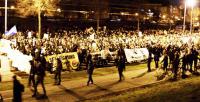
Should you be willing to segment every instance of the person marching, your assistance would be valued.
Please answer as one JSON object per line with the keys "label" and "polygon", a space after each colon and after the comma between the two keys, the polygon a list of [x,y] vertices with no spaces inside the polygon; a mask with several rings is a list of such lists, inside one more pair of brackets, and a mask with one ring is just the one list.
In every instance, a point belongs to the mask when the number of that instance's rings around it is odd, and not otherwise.
{"label": "person marching", "polygon": [[36,75],[37,77],[35,86],[34,90],[35,88],[34,93],[32,96],[32,97],[36,97],[38,92],[37,87],[39,83],[42,85],[44,96],[46,96],[46,90],[44,84],[45,70],[44,65],[43,67],[39,59],[38,58],[34,59],[36,60],[34,64],[34,65],[36,68]]}
{"label": "person marching", "polygon": [[31,82],[33,87],[35,87],[35,78],[36,70],[34,64],[35,59],[34,59],[30,61],[31,69],[30,68],[30,73],[28,82],[28,86],[31,86]]}
{"label": "person marching", "polygon": [[17,78],[15,74],[13,77],[13,102],[22,102],[22,92],[24,92],[24,85],[20,83],[20,82]]}
{"label": "person marching", "polygon": [[152,50],[153,50],[151,46],[149,44],[147,47],[149,53],[147,62],[148,72],[151,72],[151,68],[152,56]]}
{"label": "person marching", "polygon": [[177,75],[180,61],[180,55],[179,51],[176,51],[175,54],[174,59],[172,63],[173,67],[174,79],[176,80],[177,79]]}
{"label": "person marching", "polygon": [[186,51],[181,54],[183,54],[182,57],[182,77],[183,79],[187,77],[186,72],[187,60],[188,62],[187,58],[187,54],[186,56],[187,50],[184,50]]}
{"label": "person marching", "polygon": [[125,64],[126,58],[124,50],[122,46],[123,45],[120,45],[120,49],[118,50],[117,55],[118,58],[116,59],[118,59],[117,64],[118,71],[119,75],[119,81],[121,81],[125,79],[123,73],[123,72],[125,69]]}
{"label": "person marching", "polygon": [[169,59],[167,54],[165,50],[164,55],[164,57],[162,61],[163,65],[163,69],[166,73],[167,71],[168,63],[168,59]]}
{"label": "person marching", "polygon": [[60,85],[61,81],[61,75],[62,67],[62,63],[60,59],[58,57],[57,60],[57,64],[55,72],[55,85]]}
{"label": "person marching", "polygon": [[88,77],[87,86],[89,86],[90,81],[91,83],[92,85],[93,83],[92,75],[94,70],[94,65],[92,59],[92,55],[90,53],[87,57],[87,69]]}

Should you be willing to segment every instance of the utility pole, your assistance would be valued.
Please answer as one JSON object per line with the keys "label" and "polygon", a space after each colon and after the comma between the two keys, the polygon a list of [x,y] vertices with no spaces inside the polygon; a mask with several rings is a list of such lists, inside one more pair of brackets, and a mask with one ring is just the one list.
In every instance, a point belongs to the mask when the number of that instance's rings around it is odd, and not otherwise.
{"label": "utility pole", "polygon": [[99,6],[100,8],[99,4],[99,0],[96,0],[96,7],[97,19],[97,33],[99,33],[99,24],[100,26],[99,22],[100,24],[100,10]]}
{"label": "utility pole", "polygon": [[7,31],[7,0],[5,0],[5,32],[4,33],[8,32]]}

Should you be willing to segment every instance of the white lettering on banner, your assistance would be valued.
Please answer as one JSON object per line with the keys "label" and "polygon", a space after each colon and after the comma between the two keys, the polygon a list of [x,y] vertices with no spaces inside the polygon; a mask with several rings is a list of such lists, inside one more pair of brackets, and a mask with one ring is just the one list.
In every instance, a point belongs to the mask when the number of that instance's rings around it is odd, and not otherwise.
{"label": "white lettering on banner", "polygon": [[148,52],[147,48],[136,48],[134,49],[124,49],[127,61],[128,62],[130,63],[144,60],[148,58],[148,56],[149,52]]}

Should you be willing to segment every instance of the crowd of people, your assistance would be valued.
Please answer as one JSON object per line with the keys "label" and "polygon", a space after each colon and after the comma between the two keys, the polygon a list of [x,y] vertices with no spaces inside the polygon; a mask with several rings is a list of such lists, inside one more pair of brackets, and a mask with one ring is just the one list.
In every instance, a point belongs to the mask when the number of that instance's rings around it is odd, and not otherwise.
{"label": "crowd of people", "polygon": [[[53,34],[52,35],[49,31],[43,39],[39,39],[35,37],[33,32],[31,37],[26,33],[21,32],[13,36],[14,42],[11,47],[20,51],[25,54],[33,56],[33,60],[31,62],[31,67],[29,81],[29,86],[31,83],[34,88],[34,92],[33,97],[37,96],[37,87],[39,83],[41,83],[44,91],[44,95],[46,95],[46,92],[44,84],[45,71],[46,63],[45,56],[64,53],[73,52],[77,52],[79,56],[79,62],[81,63],[85,62],[88,74],[88,80],[87,85],[93,82],[92,75],[94,70],[94,66],[93,57],[91,53],[97,52],[108,49],[111,52],[116,52],[115,61],[118,69],[119,75],[119,81],[125,80],[124,79],[123,71],[125,70],[126,57],[124,49],[147,48],[149,53],[147,61],[147,66],[149,73],[152,69],[151,63],[154,59],[156,68],[162,68],[165,72],[172,71],[174,75],[173,78],[177,80],[178,71],[182,71],[182,78],[187,78],[186,71],[188,70],[193,73],[197,73],[199,59],[200,39],[200,34],[197,33],[193,34],[184,33],[184,34],[180,31],[170,30],[172,31],[152,30],[147,30],[142,33],[138,33],[137,31],[129,31],[121,29],[113,30],[104,30],[97,32],[90,28],[83,31],[67,31],[63,30],[62,32]],[[59,57],[57,60],[55,74],[55,85],[61,85],[61,79],[62,63]],[[161,66],[158,65],[162,62]]]}

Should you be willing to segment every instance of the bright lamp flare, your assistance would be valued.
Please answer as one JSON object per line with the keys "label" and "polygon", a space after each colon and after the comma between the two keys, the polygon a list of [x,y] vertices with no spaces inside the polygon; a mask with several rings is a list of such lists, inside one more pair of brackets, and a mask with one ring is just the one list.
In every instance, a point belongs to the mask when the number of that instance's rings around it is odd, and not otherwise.
{"label": "bright lamp flare", "polygon": [[192,7],[194,7],[196,4],[196,0],[186,0],[186,5]]}

